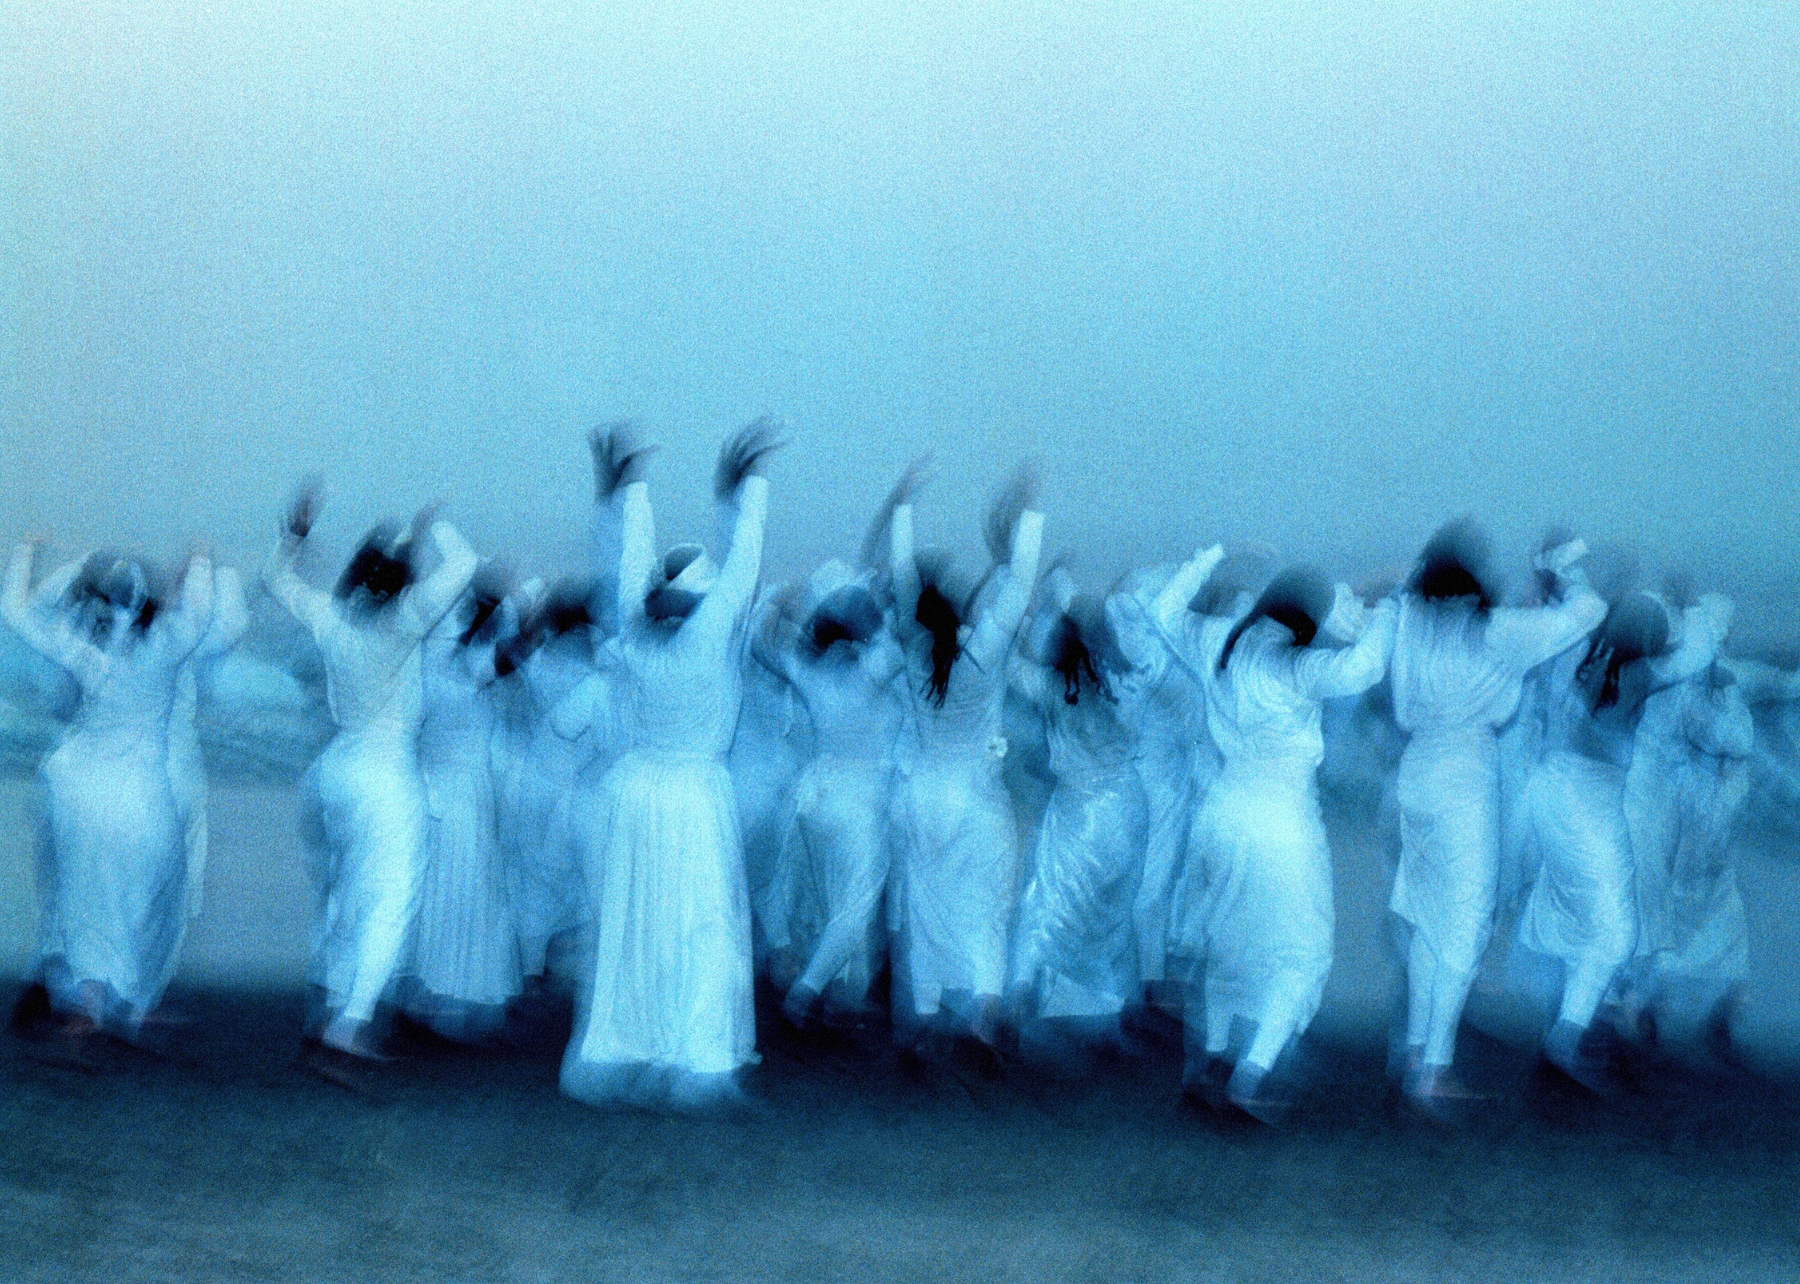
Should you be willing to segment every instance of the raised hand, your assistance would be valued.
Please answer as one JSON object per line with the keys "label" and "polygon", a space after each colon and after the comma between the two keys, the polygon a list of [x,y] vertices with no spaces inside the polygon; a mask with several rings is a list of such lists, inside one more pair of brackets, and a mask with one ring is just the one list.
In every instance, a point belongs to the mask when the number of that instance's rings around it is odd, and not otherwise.
{"label": "raised hand", "polygon": [[322,504],[322,484],[317,474],[312,474],[303,479],[290,503],[283,520],[282,532],[285,537],[297,542],[306,539],[316,519],[317,513]]}
{"label": "raised hand", "polygon": [[992,560],[996,565],[1010,561],[1013,532],[1021,514],[1035,506],[1039,487],[1037,462],[1029,460],[1020,465],[989,506],[984,525],[984,536]]}
{"label": "raised hand", "polygon": [[788,445],[788,439],[781,421],[765,415],[741,429],[728,440],[721,449],[714,481],[715,495],[722,500],[731,498],[746,477],[763,474],[765,456]]}
{"label": "raised hand", "polygon": [[620,420],[593,429],[588,436],[593,458],[596,500],[603,503],[623,487],[643,479],[647,469],[648,459],[661,447],[646,440],[638,427],[632,421]]}

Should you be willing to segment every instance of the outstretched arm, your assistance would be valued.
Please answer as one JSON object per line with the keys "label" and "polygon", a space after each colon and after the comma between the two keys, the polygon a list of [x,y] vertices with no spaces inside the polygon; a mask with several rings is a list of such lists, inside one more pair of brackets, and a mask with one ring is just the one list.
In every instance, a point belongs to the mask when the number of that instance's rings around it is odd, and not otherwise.
{"label": "outstretched arm", "polygon": [[1386,670],[1392,651],[1396,631],[1397,609],[1393,598],[1387,598],[1367,614],[1361,633],[1352,645],[1336,651],[1312,647],[1298,648],[1294,660],[1296,676],[1301,692],[1314,700],[1355,695],[1378,683]]}
{"label": "outstretched arm", "polygon": [[1697,676],[1711,666],[1728,632],[1734,612],[1733,602],[1722,594],[1706,594],[1681,614],[1678,644],[1668,653],[1650,660],[1648,666],[1653,683],[1660,688]]}
{"label": "outstretched arm", "polygon": [[1800,669],[1786,671],[1760,661],[1721,657],[1716,662],[1732,675],[1745,702],[1751,704],[1769,702],[1800,700]]}
{"label": "outstretched arm", "polygon": [[429,538],[439,561],[430,573],[407,589],[399,605],[403,630],[421,640],[431,632],[456,603],[472,579],[478,565],[478,557],[456,529],[448,521],[438,520],[430,524]]}
{"label": "outstretched arm", "polygon": [[1173,636],[1177,631],[1190,602],[1208,581],[1225,554],[1222,545],[1216,544],[1208,548],[1198,550],[1191,559],[1181,566],[1151,602],[1150,611],[1155,623],[1166,635]]}
{"label": "outstretched arm", "polygon": [[916,635],[919,630],[917,612],[922,586],[916,561],[913,505],[909,502],[897,505],[889,525],[889,562],[891,586],[894,599],[894,621],[897,634],[903,640]]}
{"label": "outstretched arm", "polygon": [[263,581],[273,597],[311,632],[317,641],[338,625],[337,614],[329,595],[312,587],[297,573],[298,561],[315,519],[320,502],[316,484],[308,480],[302,487],[284,517],[277,544],[262,571]]}
{"label": "outstretched arm", "polygon": [[214,614],[215,592],[215,576],[210,556],[197,554],[189,559],[174,612],[158,619],[165,640],[166,654],[173,661],[184,660],[196,651],[208,634]]}

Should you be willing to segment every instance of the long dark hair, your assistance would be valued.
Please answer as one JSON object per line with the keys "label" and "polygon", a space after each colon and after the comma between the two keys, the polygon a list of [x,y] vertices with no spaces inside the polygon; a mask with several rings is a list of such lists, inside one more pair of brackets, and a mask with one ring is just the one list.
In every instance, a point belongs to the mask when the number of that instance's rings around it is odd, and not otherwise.
{"label": "long dark hair", "polygon": [[1579,679],[1591,683],[1596,666],[1604,666],[1598,686],[1590,697],[1590,712],[1597,713],[1620,702],[1622,674],[1635,662],[1664,654],[1668,646],[1670,629],[1667,613],[1659,602],[1646,593],[1634,592],[1623,597],[1612,606],[1591,640],[1586,654],[1577,671]]}
{"label": "long dark hair", "polygon": [[926,694],[940,709],[946,701],[950,669],[963,650],[957,636],[962,623],[958,611],[935,583],[927,583],[921,588],[914,620],[931,634],[931,673],[927,681]]}
{"label": "long dark hair", "polygon": [[[96,552],[85,560],[79,573],[66,592],[66,597],[78,606],[116,608],[131,613],[130,631],[140,636],[148,631],[161,610],[161,600],[153,588],[151,567],[141,562],[112,552]],[[94,632],[99,632],[99,621],[94,621]]]}
{"label": "long dark hair", "polygon": [[1218,671],[1224,672],[1238,641],[1247,629],[1262,619],[1271,619],[1287,628],[1293,635],[1293,646],[1302,647],[1311,645],[1320,625],[1329,613],[1332,599],[1331,589],[1322,576],[1309,568],[1290,568],[1277,576],[1264,590],[1248,614],[1236,624],[1228,635],[1217,665]]}

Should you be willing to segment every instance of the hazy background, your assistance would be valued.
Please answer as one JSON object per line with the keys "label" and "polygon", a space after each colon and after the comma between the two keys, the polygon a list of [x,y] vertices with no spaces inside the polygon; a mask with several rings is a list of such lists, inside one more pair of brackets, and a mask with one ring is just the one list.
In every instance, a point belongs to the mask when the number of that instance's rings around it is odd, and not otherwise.
{"label": "hazy background", "polygon": [[770,559],[785,572],[850,546],[891,477],[916,450],[935,446],[945,470],[923,517],[928,539],[973,543],[977,505],[1019,455],[1044,457],[1052,545],[1082,549],[1094,577],[1223,536],[1253,535],[1351,572],[1408,558],[1439,519],[1467,510],[1487,518],[1510,554],[1552,519],[1641,545],[1743,595],[1744,634],[1784,633],[1800,579],[1796,223],[1800,194],[1800,7],[1785,4],[723,5],[217,3],[100,4],[11,0],[0,11],[0,531],[173,550],[204,534],[227,556],[257,559],[292,479],[322,468],[333,490],[323,533],[338,548],[376,518],[443,493],[477,545],[527,563],[580,561],[589,481],[582,432],[600,418],[637,415],[668,447],[654,476],[666,540],[707,529],[706,479],[719,437],[764,410],[790,419],[797,441],[777,472]]}

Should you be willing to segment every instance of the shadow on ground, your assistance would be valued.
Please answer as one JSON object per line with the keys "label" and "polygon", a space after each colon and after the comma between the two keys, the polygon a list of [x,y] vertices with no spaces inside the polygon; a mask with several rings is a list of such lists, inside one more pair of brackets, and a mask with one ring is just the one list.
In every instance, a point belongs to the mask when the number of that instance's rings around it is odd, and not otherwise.
{"label": "shadow on ground", "polygon": [[797,1038],[763,1013],[764,1060],[751,1079],[762,1109],[735,1123],[595,1112],[557,1095],[555,1042],[501,1053],[421,1045],[383,1072],[371,1098],[319,1081],[299,1063],[302,996],[190,993],[176,997],[196,1022],[165,1056],[111,1046],[89,1072],[47,1064],[36,1046],[8,1038],[0,1057],[7,1088],[0,1153],[0,1280],[302,1281],[829,1280],[1790,1280],[1800,1260],[1800,1104],[1789,1090],[1725,1065],[1638,1064],[1627,1090],[1606,1102],[1585,1098],[1536,1072],[1529,1056],[1475,1036],[1470,1072],[1501,1095],[1458,1132],[1401,1119],[1386,1096],[1380,1048],[1323,1033],[1298,1058],[1308,1087],[1285,1130],[1226,1122],[1179,1104],[1179,1052],[1153,1044],[1105,1059],[1079,1081],[1011,1065],[999,1077],[896,1058],[881,1031]]}

